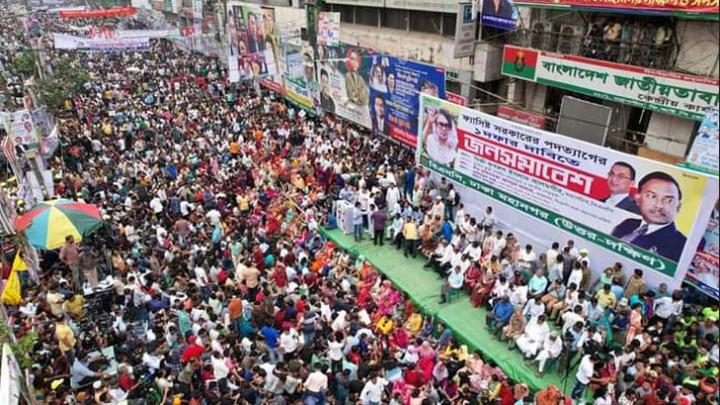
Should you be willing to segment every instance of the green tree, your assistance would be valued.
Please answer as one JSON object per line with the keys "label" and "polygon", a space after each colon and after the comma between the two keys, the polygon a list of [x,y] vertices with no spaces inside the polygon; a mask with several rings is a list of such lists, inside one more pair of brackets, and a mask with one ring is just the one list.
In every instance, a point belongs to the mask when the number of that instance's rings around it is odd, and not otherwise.
{"label": "green tree", "polygon": [[16,73],[21,74],[25,77],[28,77],[33,75],[35,71],[35,57],[31,51],[24,51],[19,53],[13,58],[12,63],[12,68]]}
{"label": "green tree", "polygon": [[80,64],[72,60],[68,57],[61,57],[57,62],[53,64],[53,74],[38,82],[37,87],[37,93],[42,103],[46,105],[51,112],[55,113],[61,110],[65,100],[73,98],[74,95],[83,90],[85,84],[90,80],[90,76]]}
{"label": "green tree", "polygon": [[13,341],[12,336],[12,331],[9,326],[5,324],[4,319],[0,325],[0,342],[4,343],[8,343],[20,366],[24,369],[30,368],[34,362],[32,355],[33,351],[33,347],[38,340],[38,336],[36,332],[31,332],[16,340],[18,341]]}

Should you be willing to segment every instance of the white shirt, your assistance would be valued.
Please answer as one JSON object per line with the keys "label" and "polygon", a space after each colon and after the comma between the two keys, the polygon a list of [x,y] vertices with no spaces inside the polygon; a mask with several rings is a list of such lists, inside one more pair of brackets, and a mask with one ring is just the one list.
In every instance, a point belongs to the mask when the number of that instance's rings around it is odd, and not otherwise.
{"label": "white shirt", "polygon": [[366,383],[361,393],[361,400],[363,404],[367,404],[371,402],[376,403],[381,403],[383,395],[385,385],[389,383],[383,378],[377,378],[375,384],[371,379]]}
{"label": "white shirt", "polygon": [[682,313],[683,301],[681,300],[677,301],[673,301],[672,297],[662,297],[654,301],[654,311],[657,316],[664,319],[668,319],[670,316],[674,315],[678,316]]}
{"label": "white shirt", "polygon": [[322,391],[327,389],[328,383],[328,379],[326,375],[319,371],[315,371],[309,375],[304,384],[306,390],[311,392],[318,393]]}
{"label": "white shirt", "polygon": [[224,358],[217,359],[214,355],[211,359],[211,363],[213,367],[213,372],[215,379],[222,379],[227,377],[229,373],[229,369],[226,364]]}
{"label": "white shirt", "polygon": [[285,353],[292,353],[297,349],[299,344],[297,331],[291,328],[290,330],[281,334],[280,339],[280,345],[283,349]]}
{"label": "white shirt", "polygon": [[163,206],[161,201],[160,198],[156,197],[151,200],[150,205],[151,208],[155,214],[160,214],[163,210]]}
{"label": "white shirt", "polygon": [[334,361],[340,361],[343,357],[343,352],[342,350],[344,346],[342,342],[334,342],[332,341],[328,342],[328,349],[329,347],[328,354],[329,358]]}
{"label": "white shirt", "polygon": [[579,382],[586,385],[589,384],[591,378],[593,374],[594,369],[594,365],[589,355],[585,355],[582,359],[577,372],[576,377]]}

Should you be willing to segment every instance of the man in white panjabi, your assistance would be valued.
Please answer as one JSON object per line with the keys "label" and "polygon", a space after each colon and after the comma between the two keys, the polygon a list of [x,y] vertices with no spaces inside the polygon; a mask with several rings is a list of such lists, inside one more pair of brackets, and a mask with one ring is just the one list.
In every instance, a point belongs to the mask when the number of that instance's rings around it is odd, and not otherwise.
{"label": "man in white panjabi", "polygon": [[534,357],[542,345],[546,337],[550,332],[549,326],[545,319],[545,315],[541,315],[529,321],[526,327],[524,333],[516,339],[516,344],[517,346],[527,359]]}
{"label": "man in white panjabi", "polygon": [[456,152],[458,141],[457,130],[452,116],[446,109],[429,109],[427,112],[428,116],[423,130],[424,132],[426,152],[431,159],[439,163],[446,165],[451,166],[456,156]]}
{"label": "man in white panjabi", "polygon": [[538,370],[538,374],[542,375],[547,360],[554,359],[560,356],[563,346],[562,340],[555,333],[551,333],[546,336],[544,340],[541,348],[538,354],[534,360],[539,364]]}

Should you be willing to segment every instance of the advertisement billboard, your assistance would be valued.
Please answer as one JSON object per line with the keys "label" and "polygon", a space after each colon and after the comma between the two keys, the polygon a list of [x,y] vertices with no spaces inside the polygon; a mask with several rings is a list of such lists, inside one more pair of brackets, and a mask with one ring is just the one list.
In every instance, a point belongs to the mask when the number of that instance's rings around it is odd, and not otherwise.
{"label": "advertisement billboard", "polygon": [[718,197],[718,178],[601,147],[509,121],[424,95],[421,101],[421,127],[418,140],[418,158],[421,165],[458,183],[485,197],[525,214],[525,225],[536,230],[548,228],[579,238],[598,247],[607,263],[624,260],[671,278],[683,277],[704,232],[710,212]]}
{"label": "advertisement billboard", "polygon": [[318,12],[318,18],[317,41],[319,45],[328,46],[339,46],[340,28],[340,12]]}
{"label": "advertisement billboard", "polygon": [[257,78],[265,78],[276,82],[281,79],[276,77],[278,73],[277,54],[278,56],[277,37],[274,20],[274,13],[272,9],[253,4],[230,2],[227,6],[227,32],[229,37],[228,48],[229,81],[234,82]]}
{"label": "advertisement billboard", "polygon": [[370,94],[369,106],[371,123],[370,128],[374,133],[388,136],[393,139],[414,148],[416,144],[417,122],[419,107],[419,98],[421,94],[428,94],[436,97],[445,98],[445,72],[443,68],[418,63],[384,55],[374,55],[368,58],[370,62],[369,82]]}
{"label": "advertisement billboard", "polygon": [[718,87],[720,83],[717,79],[663,71],[575,56],[553,53],[506,45],[504,51],[502,74],[603,99],[689,119],[702,120],[707,110],[718,105]]}
{"label": "advertisement billboard", "polygon": [[483,0],[481,21],[482,25],[493,27],[504,30],[513,30],[517,26],[518,14],[516,7],[514,5],[512,0]]}

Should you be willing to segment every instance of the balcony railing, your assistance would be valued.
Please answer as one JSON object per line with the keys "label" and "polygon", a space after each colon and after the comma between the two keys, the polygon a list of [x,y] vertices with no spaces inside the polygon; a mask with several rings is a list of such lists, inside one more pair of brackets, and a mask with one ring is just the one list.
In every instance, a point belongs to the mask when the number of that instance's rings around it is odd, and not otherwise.
{"label": "balcony railing", "polygon": [[677,49],[676,39],[671,28],[661,27],[638,27],[634,29],[616,28],[617,34],[608,33],[608,27],[603,28],[591,25],[589,29],[582,27],[564,25],[554,30],[541,22],[528,29],[521,29],[514,32],[510,38],[510,42],[514,45],[552,52],[579,56],[632,65],[663,70],[673,70]]}

